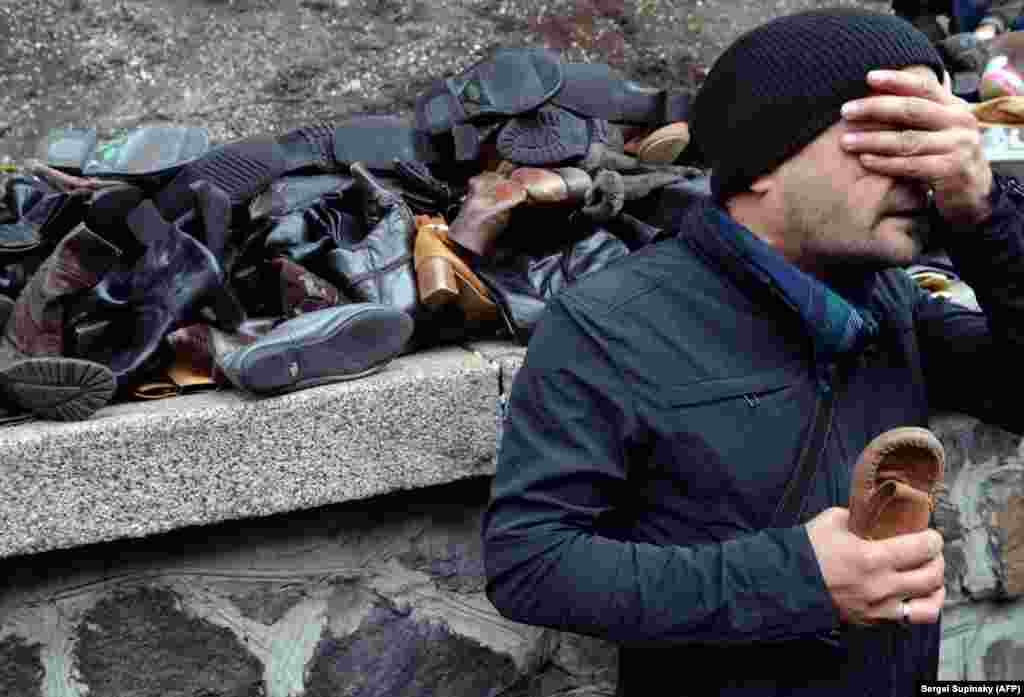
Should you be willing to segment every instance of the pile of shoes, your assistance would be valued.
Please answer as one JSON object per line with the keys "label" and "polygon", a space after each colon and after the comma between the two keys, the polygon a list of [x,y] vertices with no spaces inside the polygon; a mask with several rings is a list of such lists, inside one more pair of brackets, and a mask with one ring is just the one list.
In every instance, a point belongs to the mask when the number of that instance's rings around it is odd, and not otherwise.
{"label": "pile of shoes", "polygon": [[154,399],[228,385],[252,395],[267,395],[371,374],[399,355],[441,343],[501,335],[526,343],[545,304],[559,289],[670,233],[682,208],[709,193],[706,172],[687,164],[689,93],[638,86],[604,65],[565,63],[557,53],[542,49],[503,49],[457,75],[439,81],[418,98],[415,120],[386,115],[366,116],[214,145],[202,128],[172,124],[143,126],[114,141],[98,143],[94,129],[69,129],[51,134],[39,158],[0,182],[0,421],[26,418],[84,419],[112,400]]}

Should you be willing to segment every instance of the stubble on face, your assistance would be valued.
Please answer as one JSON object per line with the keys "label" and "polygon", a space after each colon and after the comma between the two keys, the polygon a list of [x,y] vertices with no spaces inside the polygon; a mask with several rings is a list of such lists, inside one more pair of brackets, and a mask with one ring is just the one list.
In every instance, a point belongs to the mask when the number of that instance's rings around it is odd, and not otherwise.
{"label": "stubble on face", "polygon": [[[865,172],[858,164],[849,162],[835,167],[836,160],[823,167],[818,167],[812,150],[808,159],[789,170],[781,196],[787,244],[791,246],[787,255],[804,270],[822,277],[837,273],[868,273],[913,263],[925,247],[929,226],[927,215],[927,194],[914,182],[892,180]],[[837,149],[832,158],[850,157]]]}

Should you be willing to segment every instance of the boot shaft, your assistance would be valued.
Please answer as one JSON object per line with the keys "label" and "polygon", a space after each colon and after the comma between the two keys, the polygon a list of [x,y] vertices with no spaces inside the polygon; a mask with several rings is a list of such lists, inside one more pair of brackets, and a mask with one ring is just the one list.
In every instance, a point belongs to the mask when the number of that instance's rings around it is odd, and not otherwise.
{"label": "boot shaft", "polygon": [[483,257],[491,253],[497,240],[509,225],[513,209],[527,200],[527,191],[523,184],[493,172],[483,172],[469,180],[469,192],[456,218],[450,226],[449,238],[470,252]]}
{"label": "boot shaft", "polygon": [[16,301],[13,311],[5,326],[4,341],[9,342],[18,353],[28,356],[58,356],[63,354],[64,303],[69,297],[93,288],[120,257],[119,250],[83,225],[79,226],[65,237],[28,282]]}

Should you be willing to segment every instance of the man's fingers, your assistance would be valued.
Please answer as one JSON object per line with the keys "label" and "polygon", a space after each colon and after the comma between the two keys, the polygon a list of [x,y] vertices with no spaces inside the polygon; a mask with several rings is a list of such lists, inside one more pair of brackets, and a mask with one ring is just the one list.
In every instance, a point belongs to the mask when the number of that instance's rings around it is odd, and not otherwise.
{"label": "man's fingers", "polygon": [[938,621],[945,599],[945,588],[944,586],[927,595],[912,597],[896,597],[890,598],[871,607],[863,618],[869,621],[886,621],[911,624],[931,624]]}
{"label": "man's fingers", "polygon": [[886,156],[900,156],[905,157],[925,155],[945,154],[956,148],[968,139],[960,130],[928,131],[906,129],[898,131],[889,130],[881,131],[855,131],[844,134],[841,141],[844,149],[852,153],[870,153]]}
{"label": "man's fingers", "polygon": [[[949,93],[947,85],[936,80],[934,74],[925,71],[870,71],[867,81],[872,92],[869,96],[847,102],[842,107],[842,116],[848,131],[855,135],[843,147],[847,152],[859,156],[862,167],[883,176],[919,180],[934,191],[934,204],[939,214],[954,226],[971,227],[985,221],[993,213],[989,197],[992,187],[992,172],[982,150],[979,124],[967,103]],[[886,135],[866,135],[879,132]]]}
{"label": "man's fingers", "polygon": [[951,179],[961,173],[961,162],[953,155],[948,154],[940,155],[928,155],[905,157],[896,156],[888,157],[865,153],[860,156],[862,165],[866,168],[878,173],[896,178],[905,178],[921,180],[928,182],[934,186],[936,182]]}
{"label": "man's fingers", "polygon": [[959,105],[938,103],[934,101],[914,96],[876,95],[846,102],[841,109],[842,117],[851,122],[870,122],[883,123],[921,130],[937,131],[958,126],[977,130],[977,121],[969,109]]}
{"label": "man's fingers", "polygon": [[940,534],[931,528],[920,532],[907,534],[872,542],[875,547],[876,559],[884,566],[897,571],[906,571],[916,569],[924,566],[941,555],[943,546],[943,540]]}
{"label": "man's fingers", "polygon": [[868,85],[875,91],[896,95],[921,97],[942,104],[954,104],[956,99],[937,78],[932,72],[925,75],[905,71],[891,70],[872,70],[867,75]]}
{"label": "man's fingers", "polygon": [[879,581],[879,587],[886,590],[877,594],[876,602],[895,597],[923,597],[931,595],[944,585],[944,558],[940,555],[927,562],[923,565],[910,570],[892,572],[883,576]]}

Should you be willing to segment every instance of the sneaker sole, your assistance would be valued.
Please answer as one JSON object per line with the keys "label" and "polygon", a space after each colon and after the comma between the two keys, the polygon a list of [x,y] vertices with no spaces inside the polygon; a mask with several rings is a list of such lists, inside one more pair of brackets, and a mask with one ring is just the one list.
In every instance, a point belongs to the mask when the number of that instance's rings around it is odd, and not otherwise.
{"label": "sneaker sole", "polygon": [[257,348],[246,357],[239,369],[240,380],[244,389],[261,394],[276,394],[334,382],[357,379],[380,371],[401,351],[412,332],[412,320],[405,315],[377,310],[368,310],[357,315],[346,318],[324,332],[319,339]]}
{"label": "sneaker sole", "polygon": [[39,417],[61,421],[84,420],[111,401],[116,389],[116,382],[113,374],[107,367],[89,361],[60,357],[22,359],[0,372],[0,387],[10,400],[19,407]]}

